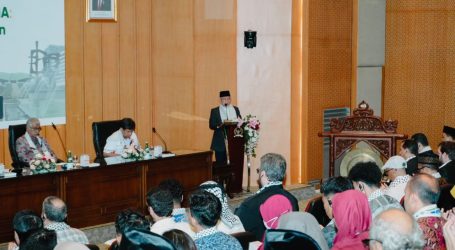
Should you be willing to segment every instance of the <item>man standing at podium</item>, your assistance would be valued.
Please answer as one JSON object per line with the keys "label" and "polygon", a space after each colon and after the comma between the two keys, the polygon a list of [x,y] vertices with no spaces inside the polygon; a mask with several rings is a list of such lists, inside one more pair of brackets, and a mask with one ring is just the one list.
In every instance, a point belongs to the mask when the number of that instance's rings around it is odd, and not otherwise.
{"label": "man standing at podium", "polygon": [[238,119],[241,119],[239,108],[231,104],[231,99],[229,91],[221,91],[219,95],[220,97],[220,106],[211,109],[209,124],[210,129],[214,130],[211,146],[211,149],[215,151],[216,164],[224,164],[227,162],[227,158],[225,140],[225,133],[223,123],[229,121],[238,122]]}

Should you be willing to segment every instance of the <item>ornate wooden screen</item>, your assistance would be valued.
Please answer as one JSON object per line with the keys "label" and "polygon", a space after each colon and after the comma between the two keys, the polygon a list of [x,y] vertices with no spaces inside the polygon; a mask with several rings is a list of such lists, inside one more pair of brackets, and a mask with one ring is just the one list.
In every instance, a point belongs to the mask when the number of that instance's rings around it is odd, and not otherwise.
{"label": "ornate wooden screen", "polygon": [[400,139],[406,139],[408,135],[398,134],[396,132],[398,121],[396,120],[391,120],[383,121],[381,117],[375,116],[373,111],[365,101],[362,101],[352,113],[354,115],[339,119],[335,118],[330,121],[330,132],[325,132],[317,134],[321,137],[327,137],[330,139],[329,162],[329,175],[330,177],[334,176],[335,168],[335,161],[345,152],[353,147],[358,142],[363,141],[367,143],[373,148],[375,149],[386,159],[395,154],[396,150],[396,141]]}

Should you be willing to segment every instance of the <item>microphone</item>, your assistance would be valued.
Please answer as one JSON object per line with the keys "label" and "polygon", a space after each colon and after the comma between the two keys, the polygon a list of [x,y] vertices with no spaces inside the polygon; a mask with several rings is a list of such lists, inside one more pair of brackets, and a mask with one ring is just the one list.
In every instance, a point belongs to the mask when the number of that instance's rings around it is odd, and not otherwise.
{"label": "microphone", "polygon": [[63,141],[59,132],[56,126],[53,122],[51,122],[53,129],[57,132],[59,139],[60,142],[63,148],[64,148],[65,154],[66,155],[68,151],[67,150],[64,143],[63,142]]}
{"label": "microphone", "polygon": [[228,108],[228,104],[226,103],[224,103],[225,110],[226,116],[226,120],[229,120]]}
{"label": "microphone", "polygon": [[164,151],[161,153],[166,154],[172,153],[169,151],[167,151],[167,145],[165,141],[161,136],[156,130],[155,127],[152,127],[152,132],[157,135],[160,140],[164,145]]}

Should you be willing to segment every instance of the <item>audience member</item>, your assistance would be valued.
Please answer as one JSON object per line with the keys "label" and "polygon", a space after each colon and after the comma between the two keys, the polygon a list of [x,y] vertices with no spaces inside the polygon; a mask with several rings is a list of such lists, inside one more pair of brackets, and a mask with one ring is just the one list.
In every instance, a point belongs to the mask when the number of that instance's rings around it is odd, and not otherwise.
{"label": "audience member", "polygon": [[194,239],[198,250],[210,250],[214,249],[221,250],[241,250],[242,248],[238,240],[231,236],[221,232],[216,229],[216,225],[220,217],[222,209],[220,201],[216,196],[206,191],[200,190],[191,194],[189,199],[190,207],[189,220],[196,233]]}
{"label": "audience member", "polygon": [[407,139],[402,142],[401,147],[399,154],[401,156],[406,160],[407,164],[406,173],[411,176],[415,174],[417,171],[418,160],[416,156],[418,155],[418,146],[417,142],[411,139]]}
{"label": "audience member", "polygon": [[450,216],[452,217],[449,217],[443,228],[443,233],[445,240],[447,248],[447,250],[455,250],[455,216]]}
{"label": "audience member", "polygon": [[421,133],[417,133],[413,135],[412,135],[411,139],[415,141],[417,141],[416,142],[418,146],[418,157],[431,157],[438,158],[438,155],[432,151],[432,149],[429,145],[428,139],[427,138],[425,134]]}
{"label": "audience member", "polygon": [[398,250],[407,249],[411,250],[416,249],[421,249],[424,245],[423,236],[418,224],[414,221],[412,217],[402,210],[394,209],[389,209],[379,214],[373,221],[370,231],[370,241],[369,245],[371,250]]}
{"label": "audience member", "polygon": [[321,187],[322,199],[324,206],[325,211],[327,215],[331,220],[322,230],[324,237],[327,242],[329,248],[332,248],[334,239],[336,234],[336,230],[335,225],[333,218],[332,211],[332,199],[335,194],[343,192],[349,190],[354,189],[351,180],[345,177],[340,176],[338,177],[332,177],[323,183]]}
{"label": "audience member", "polygon": [[167,239],[162,236],[149,231],[150,230],[138,229],[127,229],[122,236],[122,240],[120,245],[119,250],[158,250],[156,249],[163,250],[176,250],[173,244]]}
{"label": "audience member", "polygon": [[407,164],[405,159],[400,156],[391,156],[387,161],[382,168],[384,173],[391,182],[388,187],[383,190],[384,194],[392,197],[399,201],[404,197],[404,192],[407,182],[412,178],[408,175],[406,173]]}
{"label": "audience member", "polygon": [[41,218],[37,214],[30,210],[21,210],[15,214],[13,220],[13,224],[14,236],[15,242],[10,242],[8,245],[8,250],[17,250],[21,244],[21,242],[24,242],[27,237],[32,233],[37,230],[43,228],[43,222]]}
{"label": "audience member", "polygon": [[109,249],[114,250],[118,249],[121,242],[122,236],[127,229],[137,229],[150,230],[150,223],[145,217],[142,213],[129,209],[125,209],[118,214],[116,218],[115,224],[116,234],[115,240],[111,245]]}
{"label": "audience member", "polygon": [[406,212],[414,217],[423,232],[425,243],[424,249],[445,249],[445,243],[442,230],[444,222],[441,211],[437,208],[436,204],[438,200],[440,192],[438,181],[432,176],[425,174],[418,174],[411,179],[406,187],[404,202]]}
{"label": "audience member", "polygon": [[368,198],[373,218],[377,216],[381,212],[390,208],[394,208],[403,209],[399,202],[393,198],[389,196],[384,194],[380,188],[380,183],[382,178],[382,174],[378,166],[373,162],[365,162],[363,163],[357,163],[349,172],[349,177],[353,182],[354,188],[360,191],[365,194]]}
{"label": "audience member", "polygon": [[258,170],[259,179],[258,181],[261,187],[261,189],[254,195],[246,199],[236,210],[235,214],[238,215],[246,231],[255,234],[257,240],[261,240],[264,233],[265,229],[259,210],[260,205],[264,203],[268,198],[276,194],[281,194],[287,197],[291,203],[294,211],[298,211],[298,201],[294,196],[283,188],[283,183],[286,173],[286,162],[283,156],[273,153],[269,153],[261,157],[260,163],[260,167]]}
{"label": "audience member", "polygon": [[194,233],[191,229],[188,223],[184,222],[175,222],[172,216],[173,206],[173,198],[172,193],[168,190],[158,188],[151,191],[147,194],[147,199],[148,209],[154,223],[151,227],[151,232],[161,235],[165,232],[174,229],[180,229],[193,237]]}
{"label": "audience member", "polygon": [[371,213],[368,201],[364,194],[356,190],[349,190],[337,194],[333,197],[332,201],[333,215],[338,231],[334,241],[334,245],[332,249],[336,250],[339,249],[349,249],[353,250],[362,249],[367,249],[364,245],[362,241],[368,238],[368,232],[371,221]]}
{"label": "audience member", "polygon": [[60,243],[69,241],[74,242],[78,242],[84,244],[89,244],[88,240],[85,234],[81,230],[74,228],[72,228],[64,222],[67,218],[67,207],[64,201],[57,197],[53,196],[49,196],[44,199],[42,206],[42,216],[45,229],[55,230],[57,235],[57,242]]}
{"label": "audience member", "polygon": [[438,149],[439,160],[443,163],[442,164],[439,168],[439,171],[442,177],[445,178],[447,182],[451,184],[455,184],[455,160],[454,162],[455,156],[455,142],[451,141],[444,141],[439,144]]}
{"label": "audience member", "polygon": [[169,190],[171,193],[173,197],[173,205],[172,218],[173,216],[175,222],[188,222],[186,215],[186,211],[185,208],[182,208],[183,196],[183,187],[180,182],[174,179],[163,180],[159,185],[159,188]]}
{"label": "audience member", "polygon": [[[292,211],[292,206],[289,200],[286,196],[280,195],[273,195],[264,202],[260,207],[260,211],[264,224],[267,229],[276,229],[278,226],[278,222],[281,215],[288,213]],[[263,250],[263,243],[258,249]]]}
{"label": "audience member", "polygon": [[[445,179],[441,177],[441,174],[437,171],[439,170],[440,162],[438,158],[430,157],[418,157],[418,169],[419,173],[423,173],[428,174],[434,177],[439,180]],[[440,184],[443,184],[441,182],[440,180]]]}
{"label": "audience member", "polygon": [[315,217],[309,213],[303,212],[291,212],[282,215],[279,219],[278,225],[278,229],[295,230],[307,234],[317,242],[321,250],[328,250],[329,247],[320,229],[320,227]]}
{"label": "audience member", "polygon": [[197,250],[196,246],[193,240],[189,235],[182,231],[177,229],[173,229],[164,233],[163,236],[173,243],[176,248],[176,250]]}
{"label": "audience member", "polygon": [[140,149],[140,144],[137,136],[135,132],[134,133],[135,127],[135,122],[130,118],[123,118],[120,123],[121,123],[119,130],[118,130],[112,134],[107,138],[105,146],[103,152],[104,157],[108,157],[117,156],[121,155],[126,149]]}
{"label": "audience member", "polygon": [[85,245],[80,243],[72,242],[65,242],[57,244],[54,250],[91,250]]}
{"label": "audience member", "polygon": [[29,118],[26,123],[26,130],[25,134],[18,138],[15,143],[16,152],[20,161],[28,163],[35,158],[36,154],[41,154],[47,158],[56,160],[56,156],[52,150],[46,139],[40,136],[41,127],[38,118]]}
{"label": "audience member", "polygon": [[19,250],[53,250],[57,244],[58,238],[56,231],[43,228],[39,229],[26,238],[25,243],[21,244]]}
{"label": "audience member", "polygon": [[226,194],[223,188],[217,183],[213,181],[208,181],[201,184],[200,188],[215,195],[220,201],[222,205],[221,221],[217,225],[217,230],[227,234],[231,234],[240,232],[244,232],[245,230],[238,216],[234,215],[230,209],[228,203]]}
{"label": "audience member", "polygon": [[443,141],[454,141],[455,139],[455,128],[448,126],[444,126],[442,135],[443,137]]}

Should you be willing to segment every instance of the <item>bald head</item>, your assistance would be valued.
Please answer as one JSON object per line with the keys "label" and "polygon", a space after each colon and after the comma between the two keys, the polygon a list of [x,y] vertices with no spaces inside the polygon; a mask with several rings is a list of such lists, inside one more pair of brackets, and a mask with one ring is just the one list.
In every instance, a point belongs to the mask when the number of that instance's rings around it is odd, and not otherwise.
{"label": "bald head", "polygon": [[417,223],[412,217],[402,210],[398,209],[388,209],[377,216],[374,220],[370,232],[370,238],[374,240],[370,244],[370,249],[398,250],[401,249],[420,249],[424,244],[422,234]]}
{"label": "bald head", "polygon": [[419,175],[414,175],[408,183],[409,192],[415,194],[424,205],[436,204],[439,198],[440,193],[440,189],[438,180],[432,176],[427,174],[417,174]]}
{"label": "bald head", "polygon": [[63,200],[57,197],[53,196],[49,196],[44,199],[43,204],[42,211],[43,209],[43,215],[45,215],[46,219],[52,222],[62,222],[66,219],[67,215],[67,209],[66,205]]}

